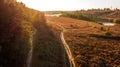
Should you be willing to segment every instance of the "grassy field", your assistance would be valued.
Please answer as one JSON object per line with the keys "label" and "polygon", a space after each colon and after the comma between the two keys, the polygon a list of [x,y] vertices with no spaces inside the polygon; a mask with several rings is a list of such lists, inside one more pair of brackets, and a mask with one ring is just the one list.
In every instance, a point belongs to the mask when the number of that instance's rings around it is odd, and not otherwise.
{"label": "grassy field", "polygon": [[[55,23],[60,25],[64,27],[66,30],[65,34],[65,38],[71,49],[73,53],[76,63],[77,67],[119,67],[120,65],[120,48],[119,50],[120,46],[120,28],[119,30],[120,25],[119,24],[111,27],[104,26],[93,22],[90,22],[81,20],[77,20],[69,18],[61,17],[48,17],[46,18],[50,21],[56,22]],[[111,35],[108,35],[108,31],[109,33]],[[106,33],[107,31],[107,35]]]}
{"label": "grassy field", "polygon": [[36,31],[37,29],[35,36],[34,34],[34,39],[33,44],[34,42],[33,47],[34,47],[33,50],[33,56],[32,63],[32,67],[69,67],[69,62],[65,51],[60,40],[60,34],[59,36],[60,32],[59,34],[59,28],[57,28],[53,26],[52,25],[50,22],[44,22],[40,23],[40,27],[39,24],[37,28],[36,26]]}
{"label": "grassy field", "polygon": [[[120,14],[119,9],[117,12],[107,11],[107,13],[111,13],[108,15],[103,15],[99,17],[101,17],[108,18],[106,19],[110,18],[110,21],[114,22],[117,24],[115,26],[109,27],[101,25],[97,23],[89,22],[94,20],[91,16],[86,14],[86,15],[75,16],[72,18],[84,19],[82,20],[78,20],[69,18],[61,17],[45,17],[44,13],[27,7],[21,2],[16,2],[16,0],[9,0],[11,1],[4,0],[0,0],[0,67],[27,67],[28,63],[29,53],[31,49],[31,46],[33,46],[32,56],[31,63],[30,67],[70,67],[69,61],[62,43],[60,39],[60,34],[62,29],[59,27],[63,27],[65,30],[65,38],[71,49],[74,56],[77,67],[119,67],[120,65],[120,29],[120,25],[116,23],[120,23],[119,17],[120,17],[119,12]],[[59,10],[54,13],[59,13]],[[99,13],[95,12],[95,15]],[[87,21],[82,21],[84,20],[89,20]],[[106,12],[102,13],[106,14]],[[50,14],[52,14],[51,11]],[[101,14],[100,12],[99,15]]]}
{"label": "grassy field", "polygon": [[[33,9],[31,9],[27,7],[22,3],[17,2],[14,0],[15,1],[10,0],[12,1],[1,0],[3,1],[0,1],[0,67],[27,67],[28,65],[28,58],[32,55],[32,58],[29,62],[31,61],[30,65],[28,66],[35,67],[69,67],[69,63],[68,58],[60,40],[60,35],[55,35],[55,31],[57,33],[59,33],[58,30],[47,23],[43,12],[38,11]],[[28,53],[30,52],[33,45],[33,53],[31,54]]]}

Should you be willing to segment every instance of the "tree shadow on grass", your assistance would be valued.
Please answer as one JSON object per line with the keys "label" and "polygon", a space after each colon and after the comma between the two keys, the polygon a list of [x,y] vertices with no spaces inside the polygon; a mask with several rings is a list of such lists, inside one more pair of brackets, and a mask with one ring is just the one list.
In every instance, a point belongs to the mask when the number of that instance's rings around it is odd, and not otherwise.
{"label": "tree shadow on grass", "polygon": [[59,37],[56,37],[52,31],[51,32],[50,28],[46,22],[46,21],[43,22],[39,22],[33,23],[33,24],[36,29],[36,34],[34,35],[34,39],[33,44],[34,42],[33,46],[34,47],[33,50],[32,67],[69,67],[69,64],[67,56],[62,44],[58,38]]}

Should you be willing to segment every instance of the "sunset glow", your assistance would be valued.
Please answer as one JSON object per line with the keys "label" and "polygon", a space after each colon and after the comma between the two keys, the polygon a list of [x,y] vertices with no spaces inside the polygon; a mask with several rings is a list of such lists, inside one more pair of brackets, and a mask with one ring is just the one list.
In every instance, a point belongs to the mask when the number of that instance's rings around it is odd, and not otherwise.
{"label": "sunset glow", "polygon": [[84,9],[99,8],[120,8],[120,3],[119,5],[120,1],[120,0],[90,0],[92,1],[88,0],[68,0],[70,1],[66,0],[36,0],[38,1],[32,0],[18,0],[16,1],[21,1],[26,4],[26,6],[39,10],[43,11],[54,10],[77,10]]}

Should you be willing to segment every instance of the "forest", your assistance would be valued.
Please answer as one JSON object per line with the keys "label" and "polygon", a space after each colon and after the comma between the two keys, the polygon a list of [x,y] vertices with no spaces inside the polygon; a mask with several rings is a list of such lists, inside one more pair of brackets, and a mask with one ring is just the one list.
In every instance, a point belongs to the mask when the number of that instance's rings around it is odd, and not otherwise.
{"label": "forest", "polygon": [[72,11],[66,12],[68,11],[64,12],[60,12],[62,13],[62,16],[67,17],[73,18],[76,19],[84,20],[89,21],[98,22],[102,21],[103,23],[103,21],[106,22],[120,23],[120,19],[119,16],[120,18],[119,12],[120,14],[120,9],[117,9],[117,8],[113,10],[114,9],[107,8],[103,8],[105,9],[92,9],[84,10]]}

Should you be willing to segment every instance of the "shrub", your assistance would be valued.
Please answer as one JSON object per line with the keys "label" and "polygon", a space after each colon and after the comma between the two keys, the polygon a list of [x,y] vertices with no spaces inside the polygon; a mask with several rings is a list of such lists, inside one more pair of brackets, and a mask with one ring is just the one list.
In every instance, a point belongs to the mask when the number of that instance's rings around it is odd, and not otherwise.
{"label": "shrub", "polygon": [[120,24],[120,19],[118,19],[117,18],[116,23]]}
{"label": "shrub", "polygon": [[85,15],[78,13],[73,13],[75,14],[69,13],[64,13],[60,16],[73,18],[77,19],[89,21],[94,21],[95,23],[95,18],[94,20],[91,16]]}
{"label": "shrub", "polygon": [[99,29],[102,31],[104,31],[104,28],[102,27]]}
{"label": "shrub", "polygon": [[109,31],[111,29],[108,27],[107,26],[106,31]]}
{"label": "shrub", "polygon": [[114,22],[114,19],[110,19],[112,18],[108,19],[109,22]]}
{"label": "shrub", "polygon": [[111,36],[113,34],[111,32],[107,31],[105,32],[105,36]]}
{"label": "shrub", "polygon": [[112,22],[120,24],[120,19],[114,19],[114,21]]}
{"label": "shrub", "polygon": [[96,22],[101,25],[103,24],[100,22]]}
{"label": "shrub", "polygon": [[96,28],[96,25],[91,26],[94,28]]}

